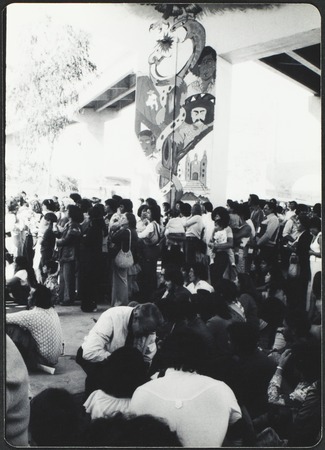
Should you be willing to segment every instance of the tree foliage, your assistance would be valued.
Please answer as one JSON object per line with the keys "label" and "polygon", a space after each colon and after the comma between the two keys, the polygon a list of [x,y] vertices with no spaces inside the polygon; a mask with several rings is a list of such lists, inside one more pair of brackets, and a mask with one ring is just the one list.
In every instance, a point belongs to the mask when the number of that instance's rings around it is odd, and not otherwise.
{"label": "tree foliage", "polygon": [[8,113],[8,120],[11,121],[10,113],[15,113],[14,120],[23,125],[24,130],[23,134],[33,143],[40,137],[47,137],[51,143],[56,139],[60,131],[70,122],[78,97],[78,93],[88,75],[96,70],[96,66],[89,60],[89,40],[86,33],[80,30],[75,30],[71,25],[57,25],[48,15],[44,22],[39,25],[26,40],[24,45],[25,49],[24,67],[20,67],[20,75],[12,85],[9,72],[8,77],[8,106],[12,106]]}
{"label": "tree foliage", "polygon": [[[47,15],[43,22],[38,22],[36,27],[23,29],[17,40],[14,63],[7,66],[7,75],[6,122],[8,127],[14,129],[20,151],[19,166],[16,171],[22,174],[28,165],[31,170],[38,168],[41,173],[45,167],[50,164],[51,154],[39,158],[39,149],[53,148],[53,144],[61,132],[72,120],[78,99],[78,95],[89,82],[92,74],[96,73],[96,65],[90,60],[89,51],[89,37],[84,31],[76,29],[69,25],[58,23]],[[48,145],[43,145],[45,141]]]}

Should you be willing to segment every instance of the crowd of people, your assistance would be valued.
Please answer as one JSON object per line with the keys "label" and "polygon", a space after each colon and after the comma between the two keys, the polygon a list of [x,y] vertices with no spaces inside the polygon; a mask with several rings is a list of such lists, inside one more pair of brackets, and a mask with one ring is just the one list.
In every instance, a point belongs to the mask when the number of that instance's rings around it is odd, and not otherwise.
{"label": "crowd of people", "polygon": [[[81,343],[75,359],[86,373],[83,404],[78,406],[70,392],[58,389],[46,389],[31,400],[28,425],[34,445],[172,446],[209,447],[236,446],[314,446],[321,437],[321,204],[310,206],[292,201],[285,204],[272,199],[264,200],[251,193],[246,202],[228,199],[225,206],[214,206],[209,201],[191,204],[179,201],[174,206],[164,202],[161,206],[152,198],[141,199],[136,209],[131,200],[115,195],[103,202],[97,198],[83,198],[77,192],[63,198],[29,199],[24,192],[7,201],[6,226],[6,302],[25,305],[24,310],[6,315],[7,341],[17,345],[16,362],[29,370],[37,370],[40,364],[54,368],[62,351],[62,331],[55,305],[68,307],[79,302],[84,313],[96,311],[98,304],[106,304],[107,308]],[[20,434],[16,441],[19,445],[27,437]],[[59,423],[54,434],[51,430],[54,420]],[[8,420],[8,435],[13,434]],[[27,380],[22,368],[22,379]]]}

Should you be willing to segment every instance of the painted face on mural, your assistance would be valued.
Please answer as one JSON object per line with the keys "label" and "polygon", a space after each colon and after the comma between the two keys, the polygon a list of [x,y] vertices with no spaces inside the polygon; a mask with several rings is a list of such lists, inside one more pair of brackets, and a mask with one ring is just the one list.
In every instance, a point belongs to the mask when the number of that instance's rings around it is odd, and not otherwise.
{"label": "painted face on mural", "polygon": [[141,146],[144,151],[145,155],[148,156],[153,152],[152,142],[150,137],[148,136],[139,136],[139,142]]}
{"label": "painted face on mural", "polygon": [[200,78],[205,81],[207,81],[215,78],[216,66],[216,62],[213,58],[212,55],[206,55],[202,60],[200,64],[199,65],[199,70]]}
{"label": "painted face on mural", "polygon": [[191,116],[193,123],[199,125],[200,123],[204,124],[205,122],[206,115],[207,111],[207,109],[202,107],[194,107],[191,112]]}

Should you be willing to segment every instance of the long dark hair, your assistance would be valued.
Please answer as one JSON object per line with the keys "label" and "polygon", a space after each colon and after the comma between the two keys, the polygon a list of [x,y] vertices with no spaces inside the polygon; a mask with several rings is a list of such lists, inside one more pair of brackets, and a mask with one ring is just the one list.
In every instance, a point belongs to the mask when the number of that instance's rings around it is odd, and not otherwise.
{"label": "long dark hair", "polygon": [[151,206],[147,209],[151,211],[151,221],[154,221],[158,223],[159,225],[160,221],[160,210],[158,206]]}
{"label": "long dark hair", "polygon": [[22,256],[17,256],[15,259],[16,268],[15,273],[19,270],[26,270],[27,274],[27,278],[30,286],[34,288],[38,285],[33,267],[30,265],[26,257]]}

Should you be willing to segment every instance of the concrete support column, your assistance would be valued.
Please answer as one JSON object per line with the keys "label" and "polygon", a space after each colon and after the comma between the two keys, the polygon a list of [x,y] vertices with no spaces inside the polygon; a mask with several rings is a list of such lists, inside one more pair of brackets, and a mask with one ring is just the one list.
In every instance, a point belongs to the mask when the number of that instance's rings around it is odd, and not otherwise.
{"label": "concrete support column", "polygon": [[228,178],[228,161],[230,137],[229,135],[230,125],[230,113],[232,82],[232,65],[223,59],[218,57],[217,64],[216,98],[215,116],[213,134],[213,149],[211,157],[211,165],[209,162],[209,184],[211,187],[211,192],[210,197],[211,201],[214,206],[226,206],[226,197]]}

